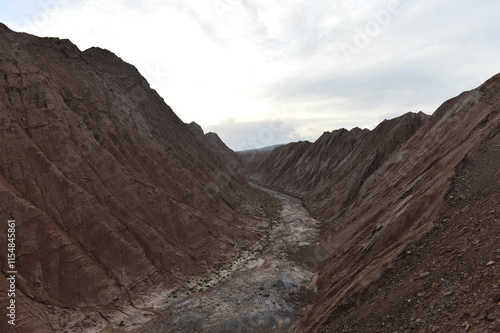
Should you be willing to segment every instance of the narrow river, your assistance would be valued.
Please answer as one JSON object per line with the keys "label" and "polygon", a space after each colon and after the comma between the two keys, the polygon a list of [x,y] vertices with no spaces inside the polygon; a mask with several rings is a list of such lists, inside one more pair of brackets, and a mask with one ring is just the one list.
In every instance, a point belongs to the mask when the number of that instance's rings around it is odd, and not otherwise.
{"label": "narrow river", "polygon": [[312,254],[319,236],[320,223],[311,217],[298,199],[257,185],[251,185],[274,196],[283,202],[283,209],[281,213],[281,223],[274,226],[270,232],[268,244],[241,268],[231,274],[228,278],[202,293],[194,294],[179,300],[169,306],[164,317],[143,327],[140,331],[144,333],[177,332],[181,333],[190,332],[226,332],[230,333],[245,332],[286,332],[288,328],[304,314],[304,307],[314,299],[314,286],[310,284],[313,276],[314,263]]}

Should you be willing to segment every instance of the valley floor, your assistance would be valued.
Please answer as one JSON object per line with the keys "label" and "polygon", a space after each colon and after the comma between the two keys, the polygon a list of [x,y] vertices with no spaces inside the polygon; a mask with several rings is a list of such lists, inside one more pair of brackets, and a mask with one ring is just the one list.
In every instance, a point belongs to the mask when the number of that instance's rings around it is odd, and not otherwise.
{"label": "valley floor", "polygon": [[310,285],[313,277],[314,262],[312,254],[319,236],[320,223],[311,217],[302,205],[301,201],[288,195],[282,194],[257,185],[253,185],[279,199],[283,204],[280,220],[276,224],[272,224],[268,240],[261,249],[238,270],[232,273],[228,278],[208,289],[188,296],[173,303],[165,310],[162,318],[149,323],[138,331],[143,333],[172,332],[286,332],[288,328],[304,314],[305,309],[314,299],[314,285]]}

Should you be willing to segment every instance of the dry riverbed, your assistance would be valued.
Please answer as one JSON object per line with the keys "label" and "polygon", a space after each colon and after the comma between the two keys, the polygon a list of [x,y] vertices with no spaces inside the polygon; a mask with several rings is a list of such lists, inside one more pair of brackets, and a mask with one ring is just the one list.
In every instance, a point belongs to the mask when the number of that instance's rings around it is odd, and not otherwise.
{"label": "dry riverbed", "polygon": [[166,295],[167,301],[161,310],[165,315],[147,324],[138,331],[143,333],[176,332],[285,332],[304,312],[304,307],[314,299],[315,286],[311,283],[314,266],[307,253],[312,253],[318,239],[320,225],[318,221],[310,217],[298,199],[257,185],[253,185],[279,199],[283,204],[280,218],[272,221],[268,239],[262,244],[233,258],[233,263],[212,272],[210,277],[191,282],[182,289],[175,290]]}

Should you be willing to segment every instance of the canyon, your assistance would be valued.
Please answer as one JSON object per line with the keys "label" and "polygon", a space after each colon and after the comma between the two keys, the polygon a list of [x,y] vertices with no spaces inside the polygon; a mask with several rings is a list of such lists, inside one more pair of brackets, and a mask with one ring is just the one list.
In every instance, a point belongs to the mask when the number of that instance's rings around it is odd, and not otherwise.
{"label": "canyon", "polygon": [[[16,332],[56,332],[71,328],[83,330],[105,326],[114,315],[129,307],[141,309],[157,288],[169,288],[188,276],[223,261],[240,247],[250,245],[262,235],[258,227],[266,224],[254,189],[248,185],[236,160],[215,134],[204,134],[199,126],[182,122],[149,85],[136,69],[108,51],[94,47],[82,52],[69,41],[52,38],[41,38],[11,31],[3,24],[0,28],[0,125],[0,190],[2,218],[16,220],[17,290],[17,315]],[[6,246],[1,246],[1,308],[6,304]],[[2,223],[0,234],[2,245],[7,238],[6,224]],[[1,316],[2,327],[6,327],[5,316]]]}
{"label": "canyon", "polygon": [[[461,331],[461,326],[475,313],[474,323],[464,324],[479,332],[495,331],[499,326],[498,273],[494,265],[500,257],[498,226],[498,199],[500,180],[500,120],[499,113],[500,91],[500,75],[496,75],[476,89],[464,93],[443,103],[432,116],[411,112],[397,118],[384,121],[371,131],[356,128],[349,131],[343,129],[325,133],[314,143],[304,142],[292,143],[264,153],[254,152],[240,154],[243,164],[255,179],[274,188],[301,197],[313,216],[324,222],[320,243],[315,250],[314,260],[317,264],[318,295],[312,308],[295,329],[299,332],[354,332],[391,331],[384,324],[394,320],[394,307],[401,313],[401,306],[406,305],[407,312],[405,318],[397,318],[399,325],[393,331],[420,330],[426,332],[434,329],[448,332]],[[448,300],[442,302],[447,309],[434,319],[434,326],[424,320],[431,313],[412,314],[415,300],[421,307],[420,295],[426,295],[428,304],[439,292],[448,293],[435,286],[433,291],[422,292],[423,286],[408,287],[414,279],[418,280],[421,273],[444,289],[452,283],[461,286],[462,297],[469,298],[470,304],[457,307]],[[407,275],[399,281],[399,293],[408,292],[407,300],[381,298],[385,289],[397,290],[392,279],[389,287],[381,282],[391,274],[399,274],[396,263],[405,267]],[[410,266],[405,256],[413,252],[407,248],[423,247],[423,236],[440,237],[437,245],[430,240],[422,250],[428,259],[416,258],[418,265]],[[473,263],[452,274],[448,271],[450,258],[447,248],[460,253],[459,261]],[[362,319],[373,311],[385,314],[371,321]],[[365,306],[364,311],[358,310],[362,301],[370,303],[372,308]],[[459,223],[464,228],[459,232],[451,227]],[[468,231],[461,240],[457,237],[464,229]],[[369,322],[370,326],[358,326],[356,322]],[[471,253],[470,241],[478,245]],[[471,225],[460,220],[465,214]],[[483,232],[488,241],[477,239]],[[488,290],[476,289],[478,283]],[[426,323],[417,326],[416,319]]]}
{"label": "canyon", "polygon": [[[302,141],[263,150],[232,152],[215,133],[205,133],[197,123],[184,124],[134,67],[106,49],[92,48],[82,52],[69,41],[14,32],[0,23],[0,208],[2,220],[16,220],[16,326],[8,325],[6,315],[0,318],[2,332],[437,332],[494,332],[500,330],[500,297],[498,265],[500,258],[500,206],[500,74],[444,103],[431,115],[412,112],[384,121],[372,130],[356,128],[326,132],[314,142]],[[7,245],[0,248],[0,308],[7,308],[9,287]],[[0,245],[8,238],[8,223],[0,224]]]}

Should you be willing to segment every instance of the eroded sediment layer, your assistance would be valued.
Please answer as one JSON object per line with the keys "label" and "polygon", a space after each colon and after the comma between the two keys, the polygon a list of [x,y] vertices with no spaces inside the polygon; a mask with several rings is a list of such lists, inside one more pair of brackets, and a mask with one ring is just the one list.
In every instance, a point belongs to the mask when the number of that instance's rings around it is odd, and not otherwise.
{"label": "eroded sediment layer", "polygon": [[[313,332],[334,321],[349,300],[378,280],[411,243],[418,241],[439,222],[439,217],[447,208],[446,198],[460,166],[485,143],[500,132],[500,75],[496,75],[476,89],[463,93],[440,106],[431,117],[420,113],[409,113],[395,119],[384,121],[372,131],[356,129],[327,132],[314,143],[295,143],[276,148],[257,163],[250,161],[245,162],[253,176],[263,182],[279,189],[299,195],[314,216],[325,222],[321,241],[315,256],[321,263],[318,282],[319,288],[317,301],[313,308],[295,329],[299,331]],[[488,184],[498,191],[498,168],[488,176]],[[252,158],[249,154],[239,158]],[[460,195],[453,200],[462,200]],[[477,171],[482,172],[480,164]],[[449,237],[456,237],[451,232]]]}
{"label": "eroded sediment layer", "polygon": [[[17,221],[17,332],[52,332],[72,328],[86,330],[104,325],[114,311],[133,304],[139,308],[143,302],[143,292],[157,285],[170,286],[214,262],[225,261],[228,255],[241,245],[253,242],[259,234],[257,227],[260,221],[248,216],[260,213],[252,190],[247,184],[234,157],[214,134],[204,135],[202,130],[183,123],[133,66],[126,63],[109,51],[94,47],[82,52],[68,40],[41,38],[12,31],[0,24],[0,208],[2,219],[12,218]],[[4,308],[5,277],[0,275],[1,304]],[[5,273],[6,248],[1,247],[0,268]],[[1,222],[0,237],[6,240],[6,230]]]}

